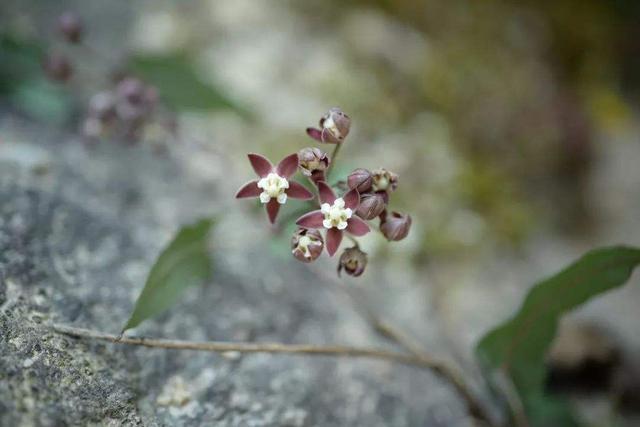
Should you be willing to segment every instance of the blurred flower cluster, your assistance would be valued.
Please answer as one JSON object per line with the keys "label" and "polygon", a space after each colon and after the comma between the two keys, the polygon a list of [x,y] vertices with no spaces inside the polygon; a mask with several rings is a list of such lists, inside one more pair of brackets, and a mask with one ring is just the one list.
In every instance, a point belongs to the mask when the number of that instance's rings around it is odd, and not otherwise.
{"label": "blurred flower cluster", "polygon": [[[100,79],[108,82],[109,88],[97,91],[90,97],[81,127],[81,132],[89,141],[107,137],[134,142],[144,139],[148,134],[150,129],[163,134],[173,133],[175,129],[175,118],[161,103],[158,89],[140,78],[130,73],[116,71],[107,67]],[[84,26],[79,16],[72,12],[65,12],[57,18],[57,33],[61,39],[73,46],[82,47],[96,55],[95,51],[86,45],[84,38],[85,32]],[[76,72],[75,64],[66,55],[50,50],[45,56],[42,62],[44,72],[50,80],[60,83],[70,83]]]}
{"label": "blurred flower cluster", "polygon": [[[390,195],[398,186],[398,175],[385,169],[369,170],[362,168],[355,169],[346,179],[337,183],[333,188],[328,182],[331,169],[350,129],[352,119],[339,108],[332,108],[319,120],[319,128],[307,128],[307,134],[319,143],[335,145],[332,156],[315,147],[308,147],[286,157],[275,166],[263,156],[252,153],[247,156],[258,178],[244,185],[237,191],[236,198],[258,198],[265,206],[270,222],[274,224],[281,205],[285,204],[290,198],[308,200],[316,198],[312,192],[291,178],[298,169],[311,182],[317,194],[317,207],[296,220],[298,227],[291,240],[291,251],[295,258],[306,263],[316,260],[325,248],[330,257],[337,252],[346,233],[355,246],[344,249],[340,257],[337,270],[339,274],[343,271],[352,276],[360,276],[364,271],[368,261],[367,254],[361,250],[356,238],[369,233],[371,228],[367,221],[378,219],[380,232],[390,241],[400,241],[408,235],[412,221],[410,215],[388,210]],[[341,195],[336,194],[336,190],[344,187]]]}
{"label": "blurred flower cluster", "polygon": [[126,76],[119,80],[112,89],[99,92],[91,97],[82,130],[84,135],[91,138],[97,138],[107,135],[116,135],[131,140],[136,140],[140,138],[145,125],[152,119],[159,101],[158,92],[156,88],[147,84],[135,77]]}

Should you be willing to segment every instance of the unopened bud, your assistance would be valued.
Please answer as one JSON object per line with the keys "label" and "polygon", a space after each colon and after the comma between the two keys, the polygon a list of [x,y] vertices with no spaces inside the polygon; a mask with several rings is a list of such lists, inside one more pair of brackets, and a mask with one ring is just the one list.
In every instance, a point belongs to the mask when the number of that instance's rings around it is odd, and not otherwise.
{"label": "unopened bud", "polygon": [[311,177],[314,181],[319,180],[323,180],[324,172],[328,167],[330,163],[330,160],[327,154],[316,148],[304,148],[298,152],[299,163],[299,167],[302,173],[306,176]]}
{"label": "unopened bud", "polygon": [[145,98],[145,86],[139,79],[132,77],[126,77],[119,82],[116,91],[117,89],[118,96],[132,104],[139,104],[143,102]]}
{"label": "unopened bud", "polygon": [[385,169],[380,169],[372,171],[372,185],[373,191],[386,191],[390,192],[396,190],[398,183],[398,175],[389,171]]}
{"label": "unopened bud", "polygon": [[337,271],[339,277],[343,269],[349,275],[356,277],[360,276],[365,270],[367,263],[367,254],[361,250],[357,246],[355,247],[345,249],[340,258]]}
{"label": "unopened bud", "polygon": [[403,214],[398,212],[393,212],[389,215],[383,215],[381,221],[380,230],[385,237],[390,241],[398,241],[404,239],[409,233],[412,222],[411,216],[407,214]]}
{"label": "unopened bud", "polygon": [[319,123],[320,129],[308,128],[307,131],[308,135],[320,142],[336,144],[342,143],[350,131],[351,119],[338,107],[331,108],[320,120]]}
{"label": "unopened bud", "polygon": [[350,173],[347,179],[347,184],[350,189],[356,189],[361,194],[370,190],[372,185],[372,173],[366,169],[359,168]]}
{"label": "unopened bud", "polygon": [[63,35],[68,42],[76,44],[80,42],[82,37],[83,31],[83,27],[80,19],[75,13],[71,12],[66,12],[59,16],[58,21],[58,28],[59,32]]}
{"label": "unopened bud", "polygon": [[360,203],[357,209],[356,214],[360,217],[365,220],[371,220],[375,218],[381,214],[386,207],[386,203],[385,198],[382,194],[376,193],[366,193],[361,195]]}
{"label": "unopened bud", "polygon": [[116,101],[112,92],[108,91],[103,91],[95,94],[90,98],[88,112],[90,116],[105,121],[109,121],[113,119],[116,113],[115,109],[116,105]]}
{"label": "unopened bud", "polygon": [[294,234],[291,241],[292,254],[297,259],[306,263],[311,262],[318,258],[321,254],[324,246],[324,242],[320,232],[314,229],[309,229],[299,228]]}
{"label": "unopened bud", "polygon": [[71,64],[65,56],[58,54],[50,54],[42,61],[42,66],[47,76],[52,80],[59,82],[66,82],[71,78],[73,71]]}

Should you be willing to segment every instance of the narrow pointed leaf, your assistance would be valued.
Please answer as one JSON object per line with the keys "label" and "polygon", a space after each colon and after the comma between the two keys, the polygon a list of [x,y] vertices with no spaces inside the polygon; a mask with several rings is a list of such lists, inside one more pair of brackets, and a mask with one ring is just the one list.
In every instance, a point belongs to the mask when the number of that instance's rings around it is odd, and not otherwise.
{"label": "narrow pointed leaf", "polygon": [[544,393],[544,386],[547,373],[545,367],[545,357],[555,335],[561,316],[599,294],[623,285],[629,278],[633,270],[640,262],[640,249],[620,246],[593,250],[559,273],[535,285],[530,291],[515,316],[485,335],[476,348],[476,354],[491,384],[500,388],[495,380],[499,375],[506,376],[523,404],[526,413],[532,426],[557,425],[576,425],[562,401]]}
{"label": "narrow pointed leaf", "polygon": [[131,316],[122,331],[138,326],[141,322],[159,314],[176,302],[180,294],[189,286],[203,283],[210,278],[211,270],[211,262],[207,249],[207,241],[209,232],[214,224],[213,220],[205,219],[192,225],[183,227],[172,241],[160,255],[151,269],[144,287],[137,300]]}
{"label": "narrow pointed leaf", "polygon": [[134,74],[157,87],[163,100],[170,106],[176,109],[189,111],[216,110],[232,110],[244,116],[249,116],[248,112],[225,94],[222,89],[204,81],[199,74],[191,58],[181,53],[171,53],[164,55],[141,55],[131,57],[128,66]]}

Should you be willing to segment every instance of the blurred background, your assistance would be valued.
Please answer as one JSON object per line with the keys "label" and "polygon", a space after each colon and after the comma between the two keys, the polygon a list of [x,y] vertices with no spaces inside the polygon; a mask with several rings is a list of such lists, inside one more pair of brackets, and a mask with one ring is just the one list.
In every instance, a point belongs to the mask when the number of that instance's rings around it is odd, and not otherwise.
{"label": "blurred background", "polygon": [[[295,1],[291,0],[73,1],[2,0],[0,4],[0,155],[7,160],[34,162],[29,151],[20,150],[20,141],[32,139],[49,148],[72,143],[89,154],[105,145],[122,144],[147,155],[188,157],[195,179],[218,188],[220,196],[199,210],[248,210],[252,232],[263,240],[271,239],[272,256],[288,260],[290,227],[274,235],[264,228],[264,212],[232,200],[234,189],[252,176],[244,153],[256,150],[274,160],[313,143],[304,133],[329,107],[340,106],[354,121],[336,172],[344,175],[356,167],[385,167],[400,175],[392,206],[413,216],[413,229],[405,241],[389,244],[377,235],[365,238],[362,245],[370,255],[370,267],[358,284],[382,299],[395,288],[387,283],[401,280],[408,289],[404,299],[420,296],[404,314],[398,301],[395,316],[407,322],[415,312],[426,312],[463,363],[470,363],[472,345],[483,332],[512,313],[530,285],[594,246],[617,243],[640,245],[640,3],[633,0],[560,0],[552,2],[496,0]],[[550,386],[570,394],[592,425],[612,425],[637,418],[640,377],[640,337],[638,332],[640,292],[637,275],[627,287],[590,304],[570,316],[549,362],[554,369]],[[146,82],[155,109],[116,126],[101,115],[99,94],[112,94],[123,75],[134,75]],[[68,10],[82,18],[83,34],[81,43],[67,43],[57,29],[56,18]],[[202,153],[215,153],[218,163],[206,164]],[[290,219],[295,212],[285,210],[280,220]],[[325,260],[322,266],[332,272],[334,265]]]}

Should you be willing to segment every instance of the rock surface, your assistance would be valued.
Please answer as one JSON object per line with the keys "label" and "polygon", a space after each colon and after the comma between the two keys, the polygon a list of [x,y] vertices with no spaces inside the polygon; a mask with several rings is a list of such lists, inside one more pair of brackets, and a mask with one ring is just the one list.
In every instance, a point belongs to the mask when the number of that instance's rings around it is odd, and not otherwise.
{"label": "rock surface", "polygon": [[[181,223],[226,210],[232,189],[218,188],[219,172],[226,166],[213,149],[194,154],[191,147],[180,147],[163,156],[143,148],[114,145],[89,148],[74,140],[46,141],[24,124],[4,120],[0,125],[3,135],[0,153],[0,426],[103,425],[244,426],[464,426],[470,423],[454,392],[428,372],[378,361],[263,355],[213,354],[140,348],[74,339],[51,332],[47,325],[54,321],[116,333],[127,318],[153,259]],[[336,285],[302,265],[273,254],[251,216],[240,209],[214,239],[216,266],[214,282],[187,291],[181,301],[165,314],[132,332],[149,336],[197,340],[213,339],[310,343],[346,343],[392,348],[371,332]],[[204,160],[212,170],[201,167]]]}

